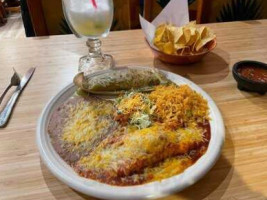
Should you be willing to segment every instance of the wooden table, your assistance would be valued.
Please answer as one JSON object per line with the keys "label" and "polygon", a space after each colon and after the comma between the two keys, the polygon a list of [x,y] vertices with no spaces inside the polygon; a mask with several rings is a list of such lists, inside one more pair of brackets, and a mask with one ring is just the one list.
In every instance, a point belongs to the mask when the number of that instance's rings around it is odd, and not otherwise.
{"label": "wooden table", "polygon": [[[226,128],[226,141],[220,158],[216,164],[204,178],[194,185],[181,192],[165,198],[165,200],[188,199],[194,199],[256,200],[267,199],[267,96],[238,91],[230,69],[235,62],[248,59],[267,62],[267,20],[257,21],[214,24],[209,25],[217,33],[218,45],[213,52],[206,56],[202,62],[189,66],[173,66],[164,64],[154,58],[150,50],[146,45],[141,30],[113,32],[103,42],[103,50],[115,57],[117,65],[138,65],[153,66],[184,75],[200,85],[214,99],[222,113]],[[72,81],[73,76],[77,71],[78,58],[88,52],[84,41],[77,39],[72,35],[66,36],[57,36],[11,40],[0,40],[0,92],[7,85],[12,74],[12,67],[16,68],[18,72],[23,73],[30,67],[36,66],[37,69],[31,81],[25,90],[18,103],[8,126],[4,129],[0,129],[0,199],[25,199],[29,200],[44,199],[92,199],[74,191],[59,181],[49,172],[40,159],[35,142],[35,130],[38,117],[48,100],[67,84]]]}

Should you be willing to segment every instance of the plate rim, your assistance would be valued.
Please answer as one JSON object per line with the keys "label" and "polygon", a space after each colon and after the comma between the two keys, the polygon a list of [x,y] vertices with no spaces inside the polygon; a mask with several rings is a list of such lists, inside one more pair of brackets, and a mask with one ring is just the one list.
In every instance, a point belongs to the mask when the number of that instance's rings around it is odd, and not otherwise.
{"label": "plate rim", "polygon": [[[215,120],[217,125],[216,133],[210,133],[217,135],[215,139],[214,135],[210,142],[216,139],[217,143],[218,143],[212,151],[210,149],[211,144],[210,143],[206,153],[195,163],[184,171],[184,172],[161,181],[157,181],[135,186],[114,186],[98,182],[91,179],[88,179],[81,177],[73,171],[76,175],[73,180],[72,174],[68,174],[66,170],[68,168],[72,169],[58,156],[54,149],[51,153],[48,151],[50,147],[46,138],[50,136],[46,131],[45,122],[47,122],[51,113],[52,109],[64,94],[66,95],[68,91],[75,90],[76,86],[72,83],[68,84],[55,95],[49,101],[44,108],[39,118],[37,126],[36,137],[36,141],[41,158],[52,174],[64,183],[74,189],[85,194],[99,198],[106,199],[146,199],[157,198],[165,196],[175,192],[178,192],[195,183],[205,175],[214,165],[220,156],[222,147],[223,147],[225,136],[225,129],[222,116],[217,106],[213,100],[201,87],[189,80],[177,74],[163,70],[158,70],[160,71],[168,76],[172,77],[185,83],[202,95],[208,102],[211,111],[216,116]],[[59,167],[56,163],[56,158],[62,160],[65,164],[62,163],[63,166]],[[144,68],[151,69],[151,67],[136,66],[134,67],[126,67],[129,68]],[[192,174],[188,173],[189,169],[193,169],[198,167]],[[98,72],[91,75],[92,76],[100,73]],[[110,70],[104,70],[103,73]]]}

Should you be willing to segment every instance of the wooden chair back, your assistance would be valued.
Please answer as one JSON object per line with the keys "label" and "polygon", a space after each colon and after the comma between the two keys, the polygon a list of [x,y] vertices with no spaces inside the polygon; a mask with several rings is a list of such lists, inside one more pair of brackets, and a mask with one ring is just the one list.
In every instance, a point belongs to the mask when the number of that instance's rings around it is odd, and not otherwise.
{"label": "wooden chair back", "polygon": [[[43,5],[42,1],[46,1],[44,0],[27,0],[28,9],[30,14],[31,18],[32,25],[36,36],[44,36],[49,35],[49,30],[47,25],[46,22]],[[139,4],[139,0],[127,0],[129,1],[126,8],[129,9],[129,16],[127,16],[129,20],[128,28],[130,29],[134,28],[138,28],[139,24],[139,18],[138,16],[140,11]]]}
{"label": "wooden chair back", "polygon": [[30,14],[31,18],[32,25],[36,36],[45,36],[49,35],[49,34],[46,23],[43,10],[42,4],[41,0],[27,0],[28,9]]}
{"label": "wooden chair back", "polygon": [[[44,36],[49,35],[48,27],[47,26],[43,8],[42,0],[27,0],[28,9],[30,13],[33,28],[36,36]],[[140,0],[129,0],[129,18],[130,20],[128,28],[130,29],[139,28],[139,20],[140,6],[136,6],[140,4]],[[197,0],[197,10],[189,10],[190,17],[191,16],[193,16],[193,19],[196,19],[197,23],[204,23],[205,21],[204,10],[205,7],[205,14],[207,11],[208,5],[210,0]],[[152,2],[157,0],[144,0],[144,17],[149,21],[153,20],[152,19]]]}
{"label": "wooden chair back", "polygon": [[1,0],[0,1],[0,26],[4,25],[6,22],[7,21],[6,16],[6,12],[3,4]]}
{"label": "wooden chair back", "polygon": [[[207,14],[206,16],[203,14],[208,12],[207,9],[209,9],[210,5],[209,0],[197,0],[197,8],[196,10],[190,9],[189,10],[190,19],[192,20],[196,20],[196,23],[201,24],[199,23],[204,23],[206,22],[206,18]],[[152,11],[152,5],[155,0],[144,0],[144,18],[148,20],[148,21],[152,21],[153,20]],[[205,8],[205,13],[204,11]]]}

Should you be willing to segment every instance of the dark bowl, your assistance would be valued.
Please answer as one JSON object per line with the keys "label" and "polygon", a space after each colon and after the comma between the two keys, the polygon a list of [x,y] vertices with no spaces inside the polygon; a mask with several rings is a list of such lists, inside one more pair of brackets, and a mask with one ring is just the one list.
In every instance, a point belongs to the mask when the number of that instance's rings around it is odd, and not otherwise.
{"label": "dark bowl", "polygon": [[195,53],[190,55],[181,55],[167,54],[156,49],[155,49],[148,44],[147,39],[146,41],[148,45],[152,51],[155,57],[162,61],[166,63],[180,65],[192,64],[197,62],[201,60],[202,58],[216,47],[217,43],[216,38],[214,40],[210,41],[207,45],[207,50],[199,53]]}
{"label": "dark bowl", "polygon": [[255,92],[259,93],[260,94],[265,94],[267,91],[267,83],[263,83],[254,81],[249,79],[242,76],[238,73],[238,69],[239,69],[245,66],[252,66],[256,68],[262,68],[267,70],[267,64],[261,62],[255,61],[241,61],[236,63],[235,63],[232,70],[233,76],[234,78],[237,82],[238,89],[246,91]]}

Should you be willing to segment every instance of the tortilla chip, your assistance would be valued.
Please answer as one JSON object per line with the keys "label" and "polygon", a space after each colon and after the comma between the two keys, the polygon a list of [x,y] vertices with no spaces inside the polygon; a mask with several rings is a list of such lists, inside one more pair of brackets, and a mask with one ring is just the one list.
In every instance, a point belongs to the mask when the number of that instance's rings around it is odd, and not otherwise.
{"label": "tortilla chip", "polygon": [[174,44],[174,47],[176,51],[182,49],[186,47],[184,44]]}
{"label": "tortilla chip", "polygon": [[183,29],[183,33],[185,40],[186,45],[190,40],[191,36],[191,30],[189,28],[185,27]]}
{"label": "tortilla chip", "polygon": [[171,42],[174,43],[174,35],[168,27],[166,30],[166,34],[168,38],[167,41],[167,42]]}
{"label": "tortilla chip", "polygon": [[160,25],[159,25],[156,30],[154,39],[154,43],[159,42],[160,42],[164,34],[166,29],[166,25],[164,24]]}
{"label": "tortilla chip", "polygon": [[199,32],[196,30],[195,35],[195,41],[193,43],[191,48],[193,52],[194,51],[195,51],[196,46],[199,42],[201,40],[201,36]]}
{"label": "tortilla chip", "polygon": [[172,27],[170,27],[170,31],[173,35],[174,36],[173,41],[173,43],[177,43],[179,39],[183,36],[183,32],[182,28]]}
{"label": "tortilla chip", "polygon": [[176,27],[172,25],[168,24],[163,24],[157,27],[155,34],[154,40],[153,41],[155,46],[161,51],[168,54],[184,53],[189,54],[200,51],[212,40],[216,37],[209,27],[202,26],[198,28],[196,27],[196,23],[197,22],[193,21],[182,27]]}
{"label": "tortilla chip", "polygon": [[174,54],[175,52],[175,50],[172,42],[167,42],[169,43],[165,43],[163,46],[163,52],[167,54]]}
{"label": "tortilla chip", "polygon": [[211,28],[205,27],[201,27],[197,30],[199,31],[199,35],[196,43],[194,48],[196,52],[197,52],[205,46],[206,44],[214,39],[215,39],[216,36],[214,34],[210,29]]}
{"label": "tortilla chip", "polygon": [[163,46],[165,43],[158,41],[160,42],[154,42],[154,45],[160,50],[164,49],[163,48]]}
{"label": "tortilla chip", "polygon": [[199,40],[195,47],[195,49],[197,52],[206,45],[206,44],[214,39],[215,39],[215,35],[210,35],[210,36],[203,39]]}

